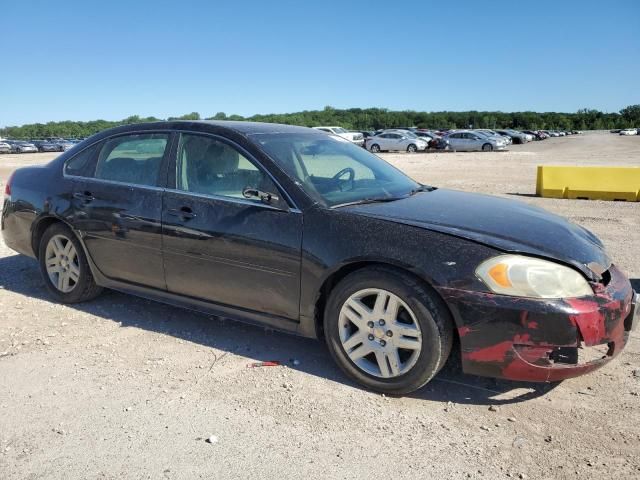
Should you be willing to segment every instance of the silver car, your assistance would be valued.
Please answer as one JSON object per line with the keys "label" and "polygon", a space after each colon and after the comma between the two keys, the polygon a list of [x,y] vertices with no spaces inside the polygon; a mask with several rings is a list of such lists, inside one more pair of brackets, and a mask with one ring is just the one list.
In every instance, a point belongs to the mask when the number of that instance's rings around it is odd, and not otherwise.
{"label": "silver car", "polygon": [[511,137],[499,134],[496,132],[492,130],[488,129],[476,129],[473,131],[486,135],[484,136],[492,137],[496,137],[496,138],[505,140],[506,144],[508,145],[512,143],[512,141]]}
{"label": "silver car", "polygon": [[507,144],[505,140],[494,137],[490,137],[478,132],[470,131],[455,131],[448,134],[443,138],[448,139],[449,143],[450,149],[456,151],[485,151],[502,150],[506,149]]}
{"label": "silver car", "polygon": [[409,131],[393,130],[387,130],[366,139],[365,145],[367,149],[374,153],[382,151],[406,151],[412,153],[418,151],[422,151],[426,150],[428,146],[428,142]]}
{"label": "silver car", "polygon": [[38,153],[38,148],[34,144],[27,142],[21,141],[17,141],[13,143],[12,150],[13,153]]}
{"label": "silver car", "polygon": [[11,153],[11,147],[8,143],[2,142],[0,142],[0,153]]}

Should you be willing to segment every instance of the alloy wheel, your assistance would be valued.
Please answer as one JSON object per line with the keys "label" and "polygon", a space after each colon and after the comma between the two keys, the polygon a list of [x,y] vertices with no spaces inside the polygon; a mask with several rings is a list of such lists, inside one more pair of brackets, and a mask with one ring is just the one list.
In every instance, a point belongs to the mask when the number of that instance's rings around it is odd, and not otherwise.
{"label": "alloy wheel", "polygon": [[79,281],[80,277],[80,269],[79,258],[75,247],[72,241],[64,235],[55,235],[49,241],[46,248],[45,259],[45,264],[47,273],[51,282],[56,289],[63,293],[71,292],[75,288]]}
{"label": "alloy wheel", "polygon": [[358,368],[370,375],[383,378],[394,378],[405,374],[416,364],[422,348],[422,334],[415,316],[409,307],[399,296],[382,289],[372,288],[359,291],[351,295],[342,306],[339,317],[339,335],[344,352]]}

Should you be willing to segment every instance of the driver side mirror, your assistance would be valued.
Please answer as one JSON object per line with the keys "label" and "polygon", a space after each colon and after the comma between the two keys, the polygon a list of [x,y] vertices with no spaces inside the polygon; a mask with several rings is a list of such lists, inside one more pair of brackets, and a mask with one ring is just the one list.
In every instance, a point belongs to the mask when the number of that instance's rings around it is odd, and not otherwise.
{"label": "driver side mirror", "polygon": [[258,200],[265,204],[272,205],[270,204],[279,202],[280,198],[276,195],[268,192],[264,192],[255,188],[251,187],[245,187],[242,192],[243,197],[249,199]]}

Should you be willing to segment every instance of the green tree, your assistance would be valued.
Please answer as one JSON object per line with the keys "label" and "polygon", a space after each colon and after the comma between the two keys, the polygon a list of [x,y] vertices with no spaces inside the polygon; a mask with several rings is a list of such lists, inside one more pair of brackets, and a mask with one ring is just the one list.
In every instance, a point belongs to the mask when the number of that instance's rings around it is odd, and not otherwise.
{"label": "green tree", "polygon": [[640,104],[635,105],[631,105],[624,108],[620,112],[621,115],[627,123],[627,126],[631,127],[636,126],[640,126]]}

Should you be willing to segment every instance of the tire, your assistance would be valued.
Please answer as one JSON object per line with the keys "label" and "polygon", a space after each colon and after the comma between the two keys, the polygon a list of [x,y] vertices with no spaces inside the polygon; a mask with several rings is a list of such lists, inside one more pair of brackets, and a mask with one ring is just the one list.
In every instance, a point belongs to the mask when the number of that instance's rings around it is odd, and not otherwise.
{"label": "tire", "polygon": [[482,151],[488,152],[486,151],[491,151],[493,150],[493,146],[489,143],[485,143],[482,147]]}
{"label": "tire", "polygon": [[[324,316],[324,329],[326,342],[333,358],[346,375],[368,389],[383,393],[401,395],[417,390],[430,381],[444,365],[451,351],[453,335],[453,322],[447,307],[434,291],[411,276],[395,269],[381,266],[361,269],[347,276],[335,286],[329,297]],[[382,300],[385,310],[394,310],[398,312],[390,317],[383,313],[375,313],[386,318],[389,323],[371,322],[365,314],[371,313],[379,297],[370,292],[382,292],[388,300]],[[355,298],[358,305],[368,307],[364,316],[354,314],[355,310],[346,305],[353,305]],[[411,349],[400,348],[396,342],[410,343]],[[398,309],[391,309],[393,296]],[[356,327],[352,319],[361,324],[363,328]],[[395,373],[390,358],[395,358]],[[403,328],[400,334],[396,327]]]}
{"label": "tire", "polygon": [[[82,246],[77,238],[70,228],[60,223],[55,223],[45,231],[40,241],[38,256],[41,274],[48,290],[55,299],[62,303],[77,303],[91,300],[96,297],[102,292],[102,288],[96,284],[92,274]],[[70,279],[67,281],[66,288],[61,288],[60,281],[60,273],[52,273],[48,270],[48,266],[59,269],[64,265]],[[68,245],[69,241],[74,248],[70,249],[75,255],[66,254],[51,256],[57,251],[67,251]],[[62,256],[64,260],[58,260]],[[47,261],[48,256],[51,261]],[[65,287],[64,281],[62,287]],[[59,248],[61,245],[64,249]]]}
{"label": "tire", "polygon": [[410,144],[409,146],[408,144],[407,151],[409,153],[415,153],[417,150],[417,148],[415,144]]}
{"label": "tire", "polygon": [[374,144],[370,146],[370,151],[374,153],[378,153],[380,152],[380,148],[378,144]]}

